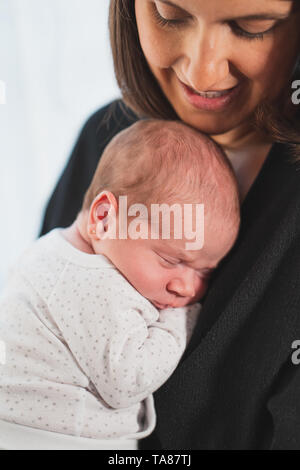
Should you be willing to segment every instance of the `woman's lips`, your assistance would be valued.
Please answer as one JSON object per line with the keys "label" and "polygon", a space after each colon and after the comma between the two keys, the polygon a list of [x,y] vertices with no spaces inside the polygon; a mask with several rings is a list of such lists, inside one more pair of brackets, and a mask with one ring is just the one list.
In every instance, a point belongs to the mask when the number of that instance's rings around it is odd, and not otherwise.
{"label": "woman's lips", "polygon": [[214,91],[198,93],[193,89],[184,83],[180,79],[179,81],[181,86],[183,90],[185,98],[187,99],[189,103],[198,109],[212,111],[220,111],[233,102],[240,90],[240,84],[230,89],[226,90]]}

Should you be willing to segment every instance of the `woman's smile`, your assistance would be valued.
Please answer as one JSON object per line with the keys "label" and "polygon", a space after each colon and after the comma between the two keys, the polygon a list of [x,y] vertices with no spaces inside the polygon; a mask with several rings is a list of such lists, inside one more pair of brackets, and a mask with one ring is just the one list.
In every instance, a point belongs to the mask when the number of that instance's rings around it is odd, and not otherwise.
{"label": "woman's smile", "polygon": [[239,98],[239,93],[241,90],[241,86],[237,85],[231,88],[223,90],[208,91],[204,92],[199,92],[195,90],[191,87],[179,80],[179,82],[182,88],[184,96],[189,103],[194,107],[204,111],[221,111],[228,106],[233,103],[234,99]]}
{"label": "woman's smile", "polygon": [[162,0],[135,0],[135,10],[140,42],[146,60],[161,89],[179,118],[196,129],[213,136],[222,136],[247,125],[250,131],[257,108],[266,101],[272,101],[278,97],[284,88],[288,76],[297,56],[299,39],[297,35],[290,35],[291,28],[296,30],[298,17],[292,13],[292,1],[262,0],[221,0],[174,0],[166,2]]}

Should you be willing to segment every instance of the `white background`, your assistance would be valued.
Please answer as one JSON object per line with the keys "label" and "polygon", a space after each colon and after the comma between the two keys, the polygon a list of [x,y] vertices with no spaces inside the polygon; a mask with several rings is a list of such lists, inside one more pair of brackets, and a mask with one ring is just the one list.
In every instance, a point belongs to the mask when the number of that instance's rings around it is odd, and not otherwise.
{"label": "white background", "polygon": [[69,156],[78,134],[87,117],[97,109],[120,95],[115,81],[108,36],[108,12],[109,0],[0,0],[0,79],[6,83],[6,105],[0,105],[0,207],[1,223],[0,248],[1,252],[0,275],[0,290],[8,270],[22,252],[38,235],[46,202]]}

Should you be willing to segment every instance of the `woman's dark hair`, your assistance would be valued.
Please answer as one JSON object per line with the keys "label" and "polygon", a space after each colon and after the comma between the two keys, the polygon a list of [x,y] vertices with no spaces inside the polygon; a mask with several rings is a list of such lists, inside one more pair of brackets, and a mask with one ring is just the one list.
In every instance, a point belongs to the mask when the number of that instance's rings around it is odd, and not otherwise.
{"label": "woman's dark hair", "polygon": [[[121,91],[124,103],[136,113],[141,118],[146,117],[162,119],[179,119],[177,114],[163,93],[158,82],[152,73],[146,60],[140,44],[135,14],[135,0],[110,0],[110,9],[109,20],[110,38],[116,78]],[[300,79],[300,49],[299,58],[290,81],[290,86],[286,88],[275,104],[263,103],[256,109],[255,125],[266,132],[273,141],[289,143],[293,148],[293,153],[300,161],[300,107],[293,104],[291,99],[292,91],[292,82]],[[300,0],[295,0],[295,9],[299,8]]]}

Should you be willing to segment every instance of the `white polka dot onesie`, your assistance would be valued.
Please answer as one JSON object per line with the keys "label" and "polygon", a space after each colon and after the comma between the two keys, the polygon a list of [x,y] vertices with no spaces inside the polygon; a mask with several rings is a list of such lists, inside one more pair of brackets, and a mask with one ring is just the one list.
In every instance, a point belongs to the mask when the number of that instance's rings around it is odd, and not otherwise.
{"label": "white polka dot onesie", "polygon": [[5,361],[0,364],[0,419],[27,426],[70,435],[99,439],[133,438],[140,439],[150,434],[155,426],[155,413],[152,393],[164,383],[172,373],[180,360],[197,320],[200,304],[182,308],[171,308],[159,311],[132,286],[105,256],[82,253],[63,238],[58,228],[38,240],[20,259],[1,296],[0,307],[0,340],[5,347]]}

